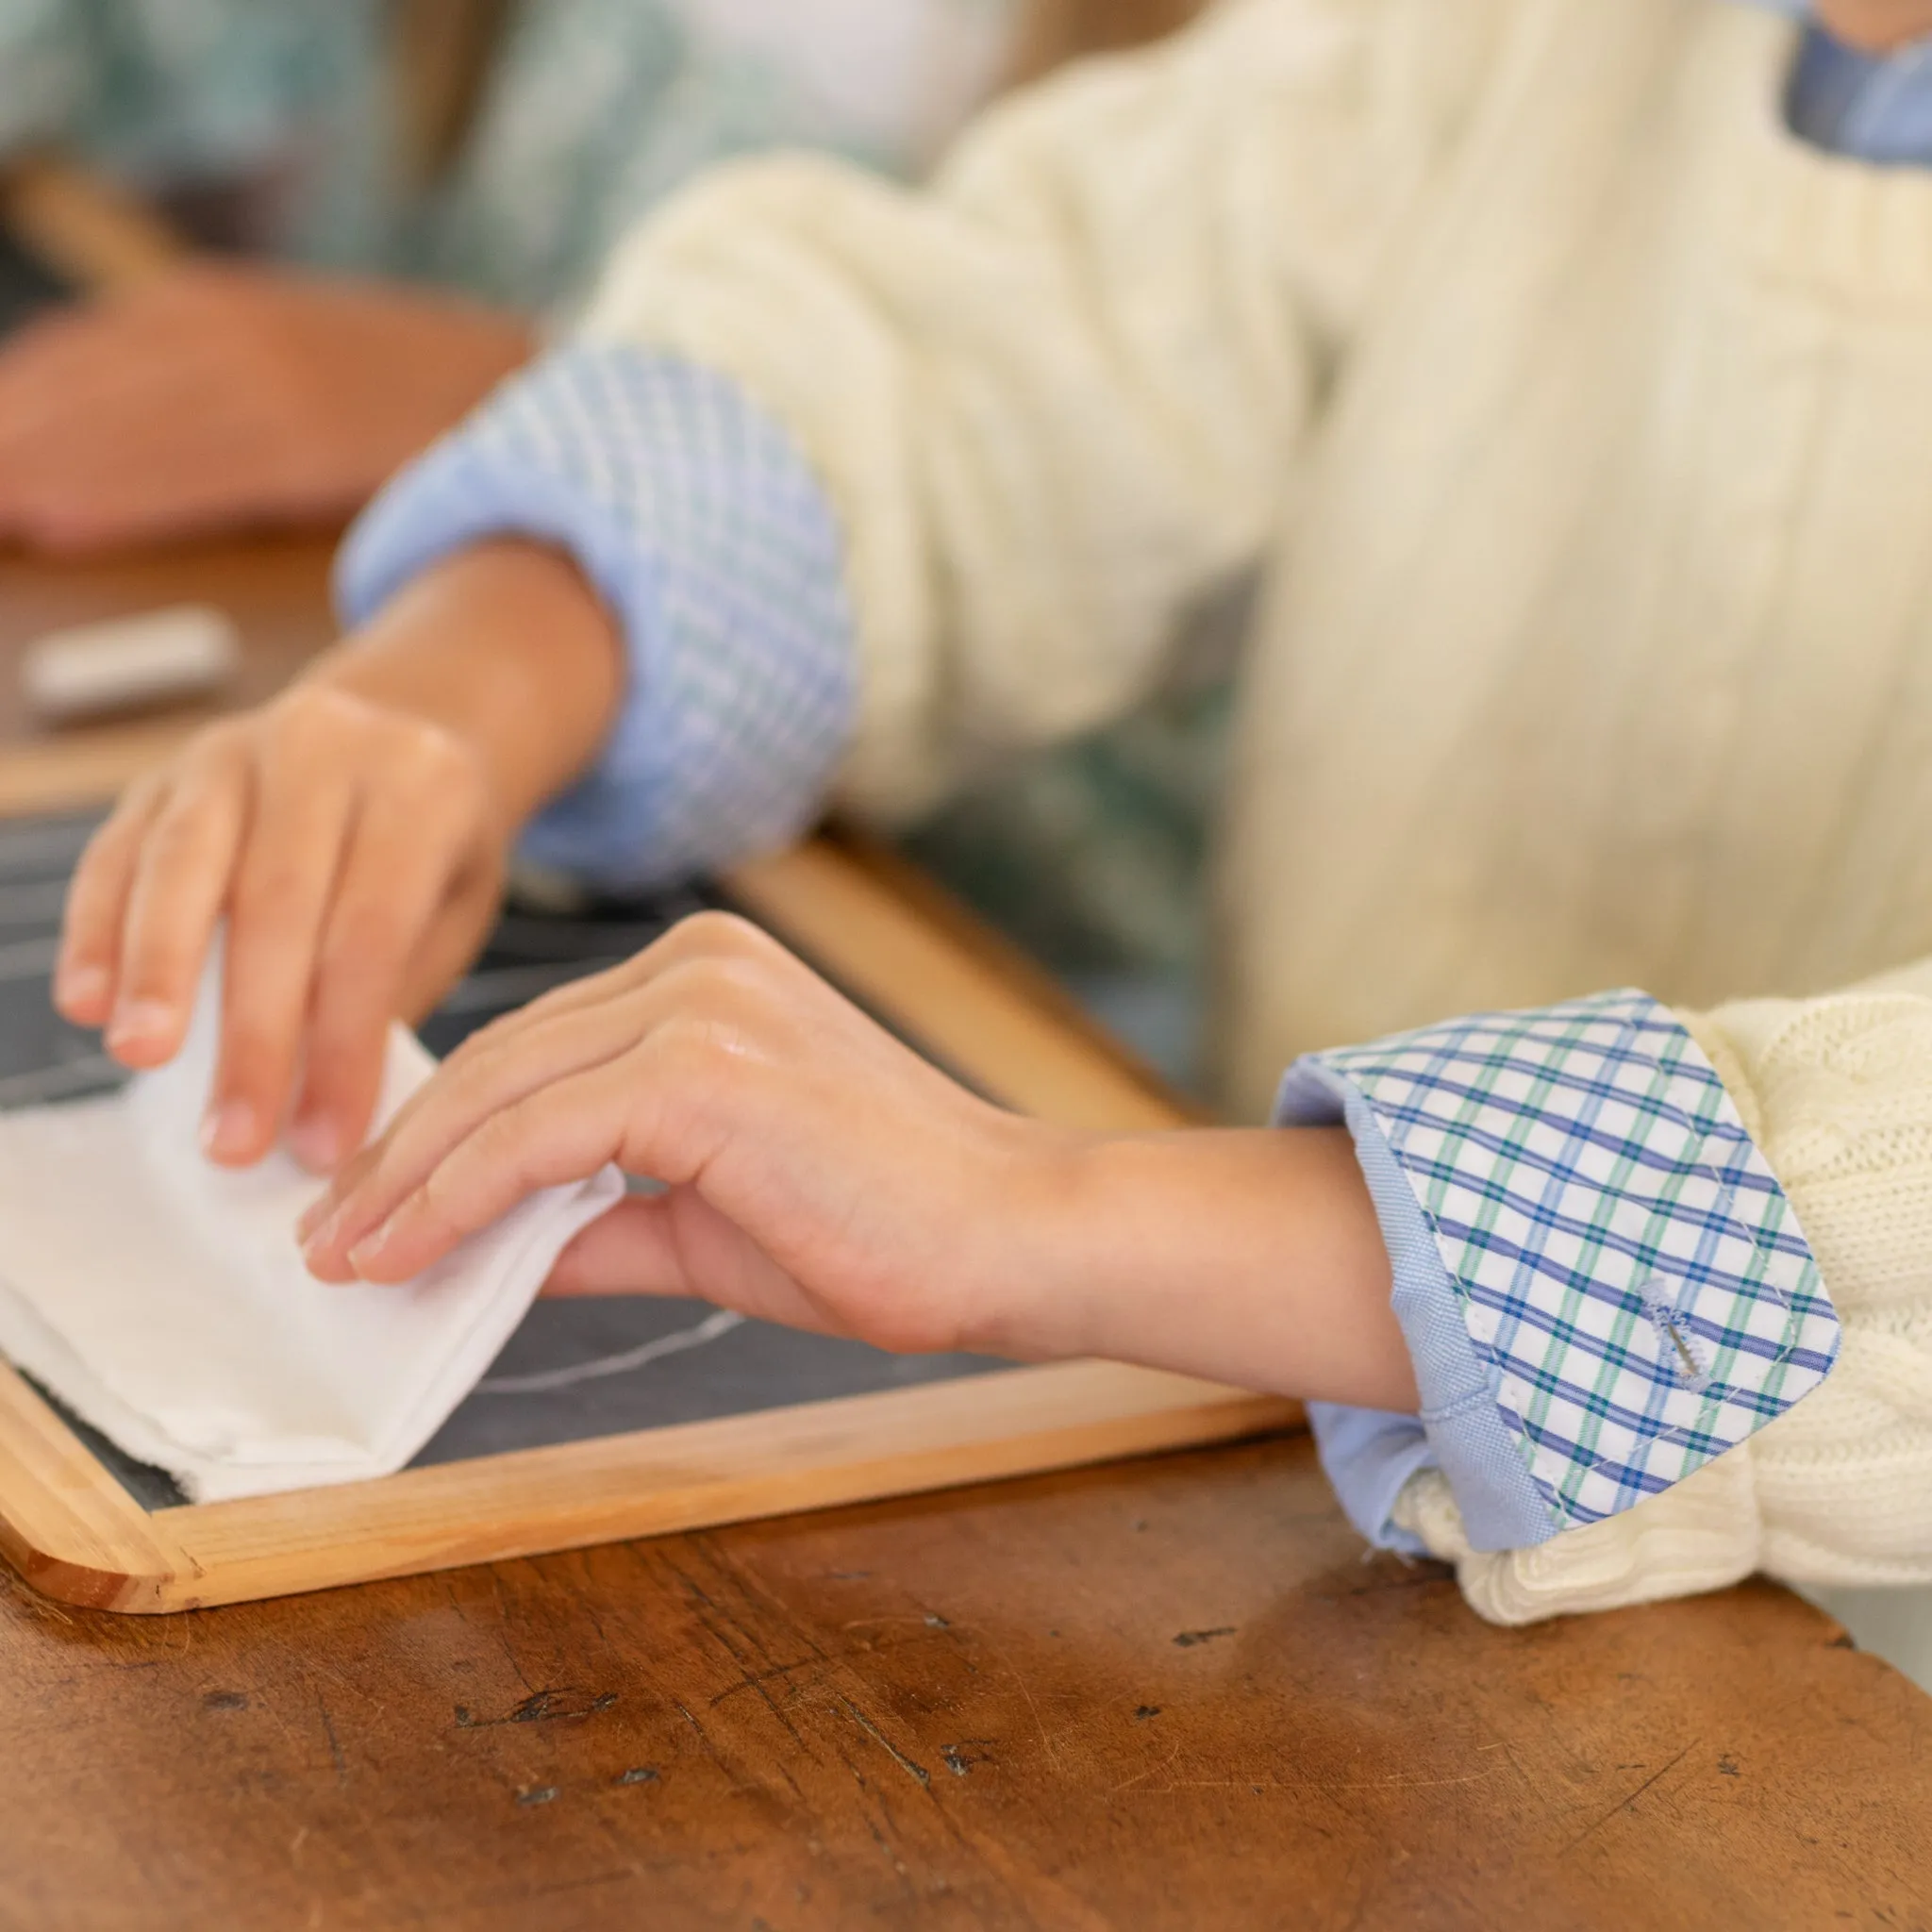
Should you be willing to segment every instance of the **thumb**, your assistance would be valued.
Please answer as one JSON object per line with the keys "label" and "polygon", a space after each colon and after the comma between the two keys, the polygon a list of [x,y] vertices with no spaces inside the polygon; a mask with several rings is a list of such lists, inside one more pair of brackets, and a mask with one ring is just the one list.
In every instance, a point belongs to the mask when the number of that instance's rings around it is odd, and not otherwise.
{"label": "thumb", "polygon": [[638,1294],[686,1296],[700,1292],[690,1281],[672,1235],[666,1194],[651,1196],[629,1195],[578,1234],[559,1257],[541,1292],[547,1296]]}

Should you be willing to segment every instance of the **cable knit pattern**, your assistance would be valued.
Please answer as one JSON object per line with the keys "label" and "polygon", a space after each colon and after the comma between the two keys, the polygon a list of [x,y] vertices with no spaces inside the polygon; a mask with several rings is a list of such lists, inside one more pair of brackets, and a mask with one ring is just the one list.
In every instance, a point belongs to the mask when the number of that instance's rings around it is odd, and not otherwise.
{"label": "cable knit pattern", "polygon": [[1781,109],[1801,26],[1725,0],[1235,0],[1167,48],[1083,67],[986,117],[923,195],[806,158],[736,166],[678,198],[620,250],[587,322],[593,336],[661,346],[720,366],[789,426],[840,511],[862,673],[858,728],[841,778],[846,799],[883,814],[916,810],[978,760],[1115,718],[1170,675],[1182,616],[1234,575],[1277,561],[1252,637],[1222,841],[1217,1024],[1224,1091],[1254,1120],[1297,1054],[1486,1009],[1538,1007],[1611,985],[1641,985],[1673,1006],[1832,989],[1932,949],[1931,615],[1924,565],[1932,546],[1932,175],[1847,164],[1790,135]]}
{"label": "cable knit pattern", "polygon": [[1760,1569],[1795,1582],[1844,1585],[1932,1583],[1932,965],[1883,986],[1811,1001],[1748,1001],[1684,1020],[1720,1074],[1803,1223],[1845,1331],[1839,1361],[1821,1388],[1743,1444],[1621,1517],[1564,1534],[1533,1548],[1486,1554],[1472,1550],[1449,1485],[1434,1471],[1410,1479],[1392,1517],[1434,1554],[1456,1562],[1465,1595],[1485,1617],[1509,1624],[1720,1587]]}
{"label": "cable knit pattern", "polygon": [[1797,1208],[1846,1327],[1840,1361],[1814,1398],[1763,1432],[1750,1450],[1762,1524],[1762,1566],[1795,1580],[1853,1584],[1932,1581],[1932,996],[1907,991],[1853,993],[1804,1003],[1753,1002],[1717,1011],[1707,1025],[1730,1045],[1752,1086],[1763,1124],[1761,1144]]}
{"label": "cable knit pattern", "polygon": [[[1080,70],[987,118],[925,194],[908,194],[810,158],[732,168],[675,202],[620,251],[587,325],[595,341],[666,350],[718,368],[787,429],[839,514],[861,687],[843,796],[881,814],[917,811],[981,760],[1115,719],[1168,678],[1189,610],[1253,570],[1269,576],[1246,663],[1219,884],[1223,1091],[1251,1119],[1298,1054],[1487,1010],[1539,1008],[1620,984],[1714,1015],[1699,1034],[1796,1207],[1847,1333],[1824,1388],[1663,1496],[1523,1553],[1461,1562],[1474,1601],[1511,1618],[1699,1587],[1763,1562],[1789,1574],[1926,1574],[1920,1253],[1932,1253],[1932,1185],[1918,1154],[1932,1089],[1920,988],[1827,997],[1886,966],[1932,954],[1932,174],[1851,165],[1794,138],[1782,112],[1801,27],[1720,0],[1231,0],[1170,46]],[[1426,1540],[1455,1552],[1440,1507]]]}

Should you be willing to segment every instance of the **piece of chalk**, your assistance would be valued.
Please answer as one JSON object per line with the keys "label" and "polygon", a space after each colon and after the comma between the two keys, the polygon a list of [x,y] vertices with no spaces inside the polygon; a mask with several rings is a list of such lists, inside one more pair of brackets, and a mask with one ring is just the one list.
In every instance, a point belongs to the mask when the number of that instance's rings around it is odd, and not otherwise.
{"label": "piece of chalk", "polygon": [[37,716],[51,723],[138,708],[211,692],[234,675],[242,658],[238,626],[225,612],[207,605],[183,605],[49,632],[26,648],[21,659],[21,687],[27,705]]}

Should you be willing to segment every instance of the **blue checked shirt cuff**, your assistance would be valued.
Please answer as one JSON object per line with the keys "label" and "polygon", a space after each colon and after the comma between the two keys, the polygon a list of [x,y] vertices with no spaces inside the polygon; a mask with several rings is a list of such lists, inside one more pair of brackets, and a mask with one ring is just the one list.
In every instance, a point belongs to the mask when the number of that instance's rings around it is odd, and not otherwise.
{"label": "blue checked shirt cuff", "polygon": [[1415,1418],[1317,1404],[1309,1409],[1324,1465],[1352,1521],[1374,1543],[1413,1552],[1420,1546],[1390,1521],[1396,1495],[1416,1470],[1439,1466],[1454,1490],[1473,1548],[1522,1548],[1630,1507],[1741,1441],[1823,1382],[1840,1348],[1840,1326],[1793,1210],[1709,1062],[1666,1008],[1630,990],[1527,1012],[1480,1015],[1364,1046],[1307,1056],[1288,1072],[1276,1108],[1278,1124],[1347,1124],[1391,1253],[1394,1308],[1413,1357],[1421,1401]]}
{"label": "blue checked shirt cuff", "polygon": [[514,534],[558,544],[571,554],[618,620],[630,673],[622,711],[593,769],[530,823],[522,848],[528,861],[613,891],[651,888],[789,841],[815,817],[853,729],[858,701],[852,618],[843,589],[841,537],[824,492],[783,429],[725,376],[677,358],[619,346],[576,345],[548,356],[500,390],[470,421],[394,478],[353,528],[338,561],[337,600],[347,622],[362,622],[405,583],[444,556],[491,536]]}

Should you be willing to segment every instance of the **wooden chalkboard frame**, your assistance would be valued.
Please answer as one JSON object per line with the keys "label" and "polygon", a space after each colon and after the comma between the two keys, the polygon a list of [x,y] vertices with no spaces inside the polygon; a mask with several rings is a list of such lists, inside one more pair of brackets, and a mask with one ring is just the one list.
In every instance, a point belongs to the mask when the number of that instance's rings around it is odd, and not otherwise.
{"label": "wooden chalkboard frame", "polygon": [[[64,1602],[125,1612],[164,1612],[230,1603],[890,1496],[1268,1433],[1296,1424],[1298,1405],[1161,1372],[1088,1361],[1024,1368],[423,1467],[370,1481],[222,1503],[144,1509],[31,1386],[0,1361],[0,1550],[36,1590]],[[1139,1131],[1181,1124],[1186,1112],[1034,972],[933,887],[861,841],[823,840],[738,871],[727,881],[730,895],[880,1013],[1006,1104],[1073,1125]],[[0,753],[0,819],[96,805],[177,741],[185,726],[171,723],[98,731]]]}

